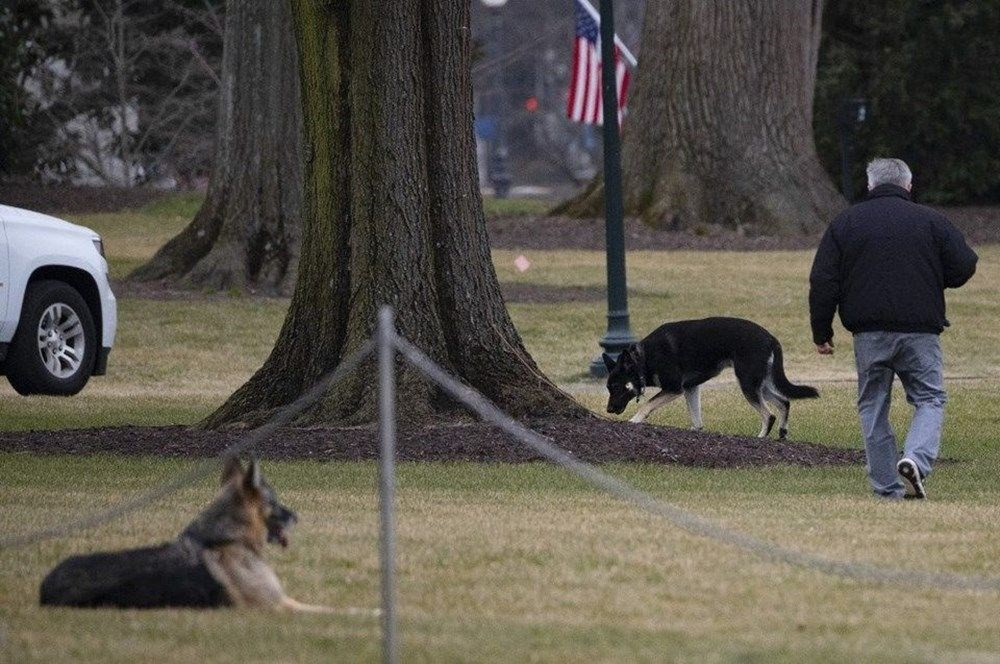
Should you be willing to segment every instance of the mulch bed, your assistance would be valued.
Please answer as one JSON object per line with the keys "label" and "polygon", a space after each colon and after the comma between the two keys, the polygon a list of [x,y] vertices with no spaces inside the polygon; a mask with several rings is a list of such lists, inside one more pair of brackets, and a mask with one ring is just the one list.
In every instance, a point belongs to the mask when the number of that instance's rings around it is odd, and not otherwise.
{"label": "mulch bed", "polygon": [[[639,219],[629,218],[624,223],[627,250],[755,251],[816,249],[820,235],[794,235],[782,236],[748,235],[718,227],[705,226],[700,233],[653,229],[643,224]],[[494,249],[528,250],[549,250],[570,249],[603,251],[605,246],[604,219],[580,219],[565,217],[508,217],[488,220],[488,226],[491,243]],[[967,207],[936,208],[948,217],[966,236],[970,243],[976,245],[1000,243],[1000,207]]]}
{"label": "mulch bed", "polygon": [[[862,450],[835,448],[800,442],[785,442],[612,421],[601,418],[566,418],[525,423],[579,459],[594,463],[637,462],[718,468],[748,467],[781,464],[812,466],[862,464]],[[51,454],[85,454],[106,453],[190,458],[213,456],[246,434],[239,431],[206,431],[177,426],[155,427],[128,426],[72,430],[0,433],[0,451]],[[544,458],[491,425],[471,422],[403,428],[398,433],[398,459],[405,461],[462,461],[519,463],[540,461]],[[378,458],[378,443],[374,426],[343,428],[291,428],[280,431],[256,451],[262,458],[279,460],[358,461]]]}
{"label": "mulch bed", "polygon": [[[165,192],[144,188],[76,187],[61,185],[45,185],[23,181],[0,181],[0,203],[57,215],[96,212],[115,212],[138,208],[165,195]],[[819,238],[815,235],[798,235],[779,237],[738,233],[718,226],[702,225],[698,232],[659,230],[646,227],[638,218],[625,219],[626,246],[631,250],[684,250],[717,251],[803,250],[816,248]],[[603,218],[581,219],[565,217],[541,217],[525,216],[488,219],[488,226],[491,244],[495,249],[532,250],[556,250],[560,249],[603,250],[605,239]],[[1000,243],[1000,207],[980,206],[937,208],[959,227],[973,244]]]}
{"label": "mulch bed", "polygon": [[547,304],[560,303],[599,302],[605,300],[606,292],[604,288],[598,287],[576,286],[562,286],[541,284],[504,282],[500,284],[504,299],[508,303],[534,303]]}
{"label": "mulch bed", "polygon": [[945,216],[964,233],[968,241],[974,245],[1000,243],[1000,207],[974,206],[965,206],[967,207],[935,208]]}
{"label": "mulch bed", "polygon": [[[506,217],[488,220],[487,226],[492,247],[496,249],[527,250],[552,250],[567,249],[604,251],[605,245],[605,227],[603,218],[583,219],[564,217]],[[652,229],[633,217],[624,221],[626,247],[630,250],[655,250],[748,251],[809,249],[818,246],[818,236],[805,235],[783,236],[750,236],[719,228],[707,228],[701,233]]]}
{"label": "mulch bed", "polygon": [[164,192],[146,188],[78,187],[59,185],[46,185],[29,181],[0,181],[0,203],[53,215],[66,214],[97,213],[117,212],[139,208],[163,196]]}

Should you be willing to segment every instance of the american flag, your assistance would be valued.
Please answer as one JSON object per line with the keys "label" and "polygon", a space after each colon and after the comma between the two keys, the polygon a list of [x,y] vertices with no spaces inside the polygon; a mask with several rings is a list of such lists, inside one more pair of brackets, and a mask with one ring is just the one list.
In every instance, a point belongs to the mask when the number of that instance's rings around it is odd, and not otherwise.
{"label": "american flag", "polygon": [[[567,115],[570,120],[587,124],[603,125],[603,116],[601,82],[602,72],[599,25],[578,0],[574,0],[576,27],[571,76],[567,104]],[[619,47],[615,44],[614,55],[617,78],[618,119],[621,124],[624,113],[630,76],[628,68],[621,55]]]}

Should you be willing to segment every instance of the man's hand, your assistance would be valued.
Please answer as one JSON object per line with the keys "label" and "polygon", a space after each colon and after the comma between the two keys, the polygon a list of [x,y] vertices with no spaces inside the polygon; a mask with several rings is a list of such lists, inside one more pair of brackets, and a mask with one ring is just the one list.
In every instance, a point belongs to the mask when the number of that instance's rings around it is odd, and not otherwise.
{"label": "man's hand", "polygon": [[834,355],[834,349],[832,341],[828,341],[824,343],[816,346],[817,352],[821,355]]}

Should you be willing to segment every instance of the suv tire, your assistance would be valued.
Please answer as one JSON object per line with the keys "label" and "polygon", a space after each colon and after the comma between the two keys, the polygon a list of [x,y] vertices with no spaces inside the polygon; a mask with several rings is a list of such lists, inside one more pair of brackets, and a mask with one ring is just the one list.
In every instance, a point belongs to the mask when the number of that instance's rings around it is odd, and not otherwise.
{"label": "suv tire", "polygon": [[53,280],[42,280],[30,284],[26,292],[19,323],[7,354],[6,365],[7,378],[14,389],[21,395],[40,394],[67,396],[76,394],[84,387],[92,373],[97,352],[97,335],[91,311],[79,292],[64,282]]}

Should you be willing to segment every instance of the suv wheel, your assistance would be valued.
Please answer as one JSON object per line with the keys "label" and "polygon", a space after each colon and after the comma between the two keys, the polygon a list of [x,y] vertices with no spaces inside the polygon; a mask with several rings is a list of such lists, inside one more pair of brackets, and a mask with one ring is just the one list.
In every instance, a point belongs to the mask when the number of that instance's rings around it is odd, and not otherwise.
{"label": "suv wheel", "polygon": [[45,280],[32,283],[27,290],[18,327],[9,349],[6,364],[7,377],[14,389],[22,395],[32,394],[71,395],[78,393],[86,384],[92,372],[96,355],[97,337],[92,315],[85,301],[75,289],[61,281]]}

